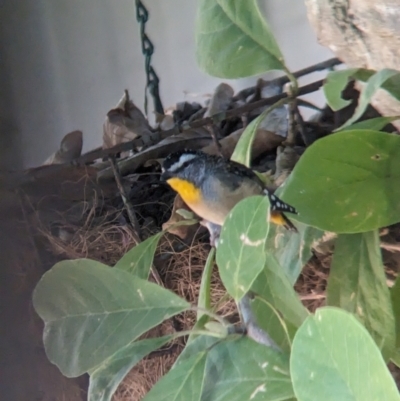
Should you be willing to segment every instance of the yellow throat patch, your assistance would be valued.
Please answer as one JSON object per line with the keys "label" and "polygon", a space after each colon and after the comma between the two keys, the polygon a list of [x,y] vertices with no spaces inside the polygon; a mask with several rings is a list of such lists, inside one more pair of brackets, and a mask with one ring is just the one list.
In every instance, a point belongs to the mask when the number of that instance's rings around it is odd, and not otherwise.
{"label": "yellow throat patch", "polygon": [[188,205],[196,203],[200,201],[201,197],[201,191],[190,182],[179,178],[173,177],[175,178],[168,179],[167,182],[181,197]]}

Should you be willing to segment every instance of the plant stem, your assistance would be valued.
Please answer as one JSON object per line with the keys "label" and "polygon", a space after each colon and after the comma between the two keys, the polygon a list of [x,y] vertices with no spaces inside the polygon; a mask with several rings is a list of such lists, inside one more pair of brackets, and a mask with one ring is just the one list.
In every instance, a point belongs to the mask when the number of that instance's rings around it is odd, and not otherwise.
{"label": "plant stem", "polygon": [[[112,168],[117,186],[119,191],[124,205],[128,215],[128,217],[133,229],[132,234],[137,246],[141,242],[140,231],[140,226],[139,224],[131,202],[123,186],[121,176],[114,156],[111,156],[110,159],[111,168]],[[157,271],[153,264],[150,269],[152,276],[154,280],[158,285],[163,286],[162,281]]]}
{"label": "plant stem", "polygon": [[197,305],[192,305],[190,308],[190,310],[192,310],[196,312],[200,312],[207,315],[220,323],[225,327],[229,326],[229,322],[228,324],[222,317],[217,314],[214,313],[207,309],[201,307],[195,306]]}

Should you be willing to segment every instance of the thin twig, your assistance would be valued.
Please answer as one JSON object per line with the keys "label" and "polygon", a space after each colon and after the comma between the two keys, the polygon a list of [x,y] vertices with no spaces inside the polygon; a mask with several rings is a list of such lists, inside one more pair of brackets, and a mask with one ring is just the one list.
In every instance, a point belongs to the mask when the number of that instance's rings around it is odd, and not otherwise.
{"label": "thin twig", "polygon": [[295,110],[297,106],[296,103],[296,99],[294,96],[293,99],[289,102],[288,106],[289,112],[289,116],[288,133],[287,138],[285,141],[285,145],[288,146],[294,146],[297,129],[295,115]]}
{"label": "thin twig", "polygon": [[[133,206],[123,186],[121,176],[119,172],[117,164],[114,157],[110,155],[110,161],[111,167],[113,171],[116,183],[129,218],[131,224],[133,229],[132,236],[137,245],[141,242],[140,231],[140,227],[136,215],[134,211]],[[152,264],[150,271],[152,276],[154,280],[158,285],[163,286],[162,281],[157,271]]]}
{"label": "thin twig", "polygon": [[[332,58],[322,62],[318,63],[295,72],[292,75],[297,78],[316,72],[326,70],[343,63],[337,58]],[[264,81],[263,86],[271,85],[275,85],[282,86],[290,81],[289,77],[285,75],[269,81]],[[244,89],[236,94],[232,100],[238,100],[242,98],[246,98],[254,93],[257,89],[257,84],[256,86],[249,88]]]}
{"label": "thin twig", "polygon": [[215,146],[218,152],[221,157],[224,157],[221,144],[218,139],[217,128],[215,124],[210,124],[209,126],[209,130]]}
{"label": "thin twig", "polygon": [[300,295],[299,297],[301,301],[311,300],[315,300],[324,299],[326,298],[326,294],[324,293],[320,293],[322,294],[314,294]]}
{"label": "thin twig", "polygon": [[135,213],[133,209],[133,206],[123,186],[120,174],[114,157],[110,157],[110,164],[114,174],[115,180],[126,210],[128,215],[129,220],[133,228],[133,236],[134,240],[138,245],[141,241],[140,234],[140,227]]}
{"label": "thin twig", "polygon": [[400,251],[400,244],[398,243],[393,243],[381,242],[380,245],[381,248],[391,252],[396,252]]}
{"label": "thin twig", "polygon": [[298,130],[303,140],[306,145],[309,145],[307,138],[306,131],[306,127],[302,116],[299,109],[299,105],[297,101],[294,109],[294,113],[295,121],[297,125]]}

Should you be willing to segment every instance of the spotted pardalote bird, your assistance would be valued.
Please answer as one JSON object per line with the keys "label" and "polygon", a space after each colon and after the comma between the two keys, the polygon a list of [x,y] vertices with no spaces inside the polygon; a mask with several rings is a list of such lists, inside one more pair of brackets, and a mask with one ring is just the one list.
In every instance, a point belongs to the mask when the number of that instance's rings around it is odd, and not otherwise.
{"label": "spotted pardalote bird", "polygon": [[296,209],[285,203],[267,189],[261,180],[252,170],[241,164],[199,151],[189,150],[183,150],[169,155],[163,162],[161,179],[165,180],[182,198],[185,203],[201,218],[216,225],[222,226],[226,217],[234,206],[244,198],[255,195],[265,195],[269,197],[271,206],[270,221],[276,224],[281,225],[292,231],[297,231],[292,222],[285,216],[284,212],[297,214]]}

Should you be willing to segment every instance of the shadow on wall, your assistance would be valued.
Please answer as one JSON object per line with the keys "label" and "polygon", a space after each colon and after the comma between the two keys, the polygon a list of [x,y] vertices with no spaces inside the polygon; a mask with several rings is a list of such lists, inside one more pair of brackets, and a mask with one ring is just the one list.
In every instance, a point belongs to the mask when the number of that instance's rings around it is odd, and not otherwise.
{"label": "shadow on wall", "polygon": [[[14,112],[12,91],[9,74],[4,63],[0,62],[0,170],[10,170],[19,169],[23,167],[21,148],[21,135]],[[0,60],[3,59],[3,43],[0,39]],[[2,19],[0,14],[0,20]]]}

